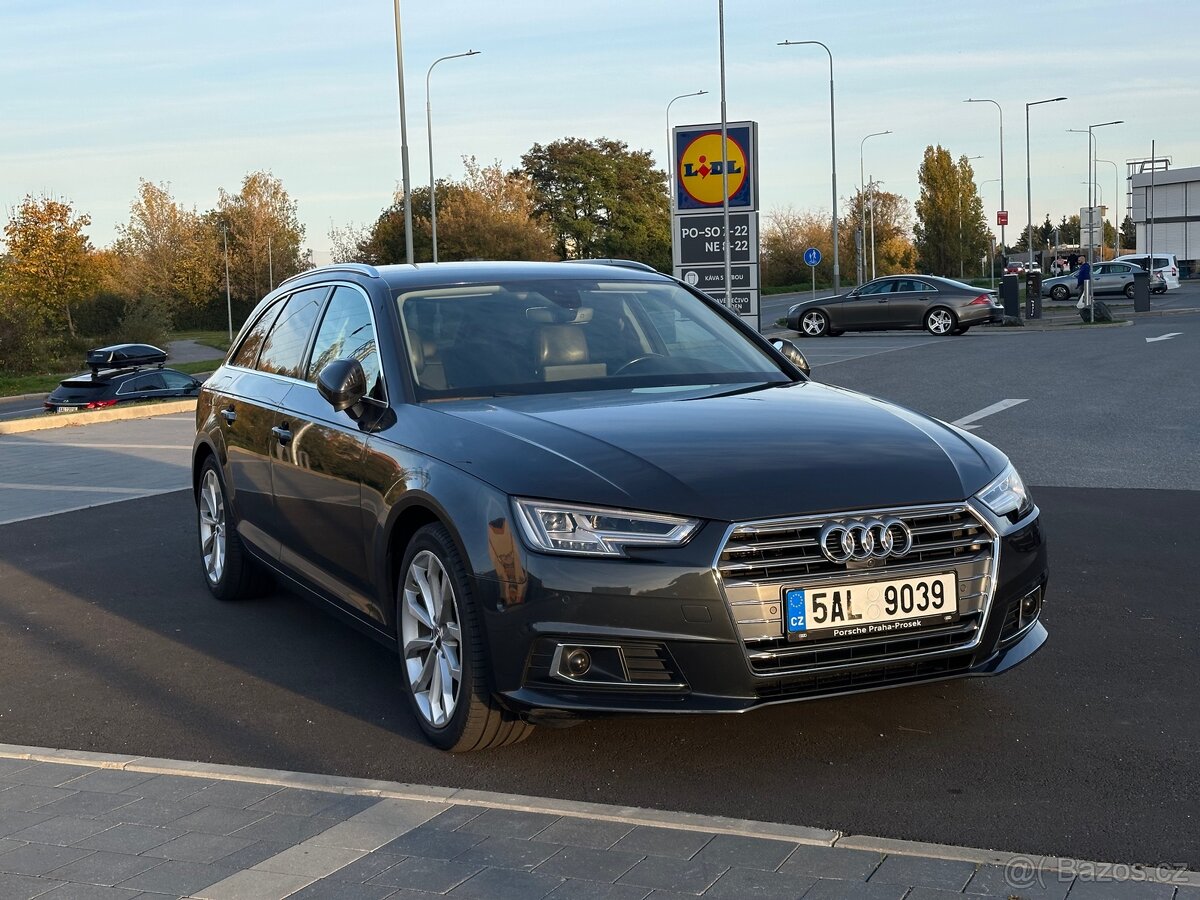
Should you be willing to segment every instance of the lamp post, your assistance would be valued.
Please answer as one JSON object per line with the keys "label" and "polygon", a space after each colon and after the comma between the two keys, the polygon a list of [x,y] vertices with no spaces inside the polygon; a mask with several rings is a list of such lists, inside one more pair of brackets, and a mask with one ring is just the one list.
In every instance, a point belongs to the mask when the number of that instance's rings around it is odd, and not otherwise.
{"label": "lamp post", "polygon": [[411,194],[405,100],[400,0],[394,0],[395,36],[397,63],[400,126],[401,130],[401,153],[406,254],[406,262],[411,265],[413,261],[413,248]]}
{"label": "lamp post", "polygon": [[1095,158],[1094,162],[1098,163],[1102,162],[1112,165],[1114,170],[1114,259],[1120,255],[1120,230],[1122,221],[1119,216],[1119,171],[1116,162],[1111,160]]}
{"label": "lamp post", "polygon": [[[963,208],[962,204],[963,190],[963,186],[959,185],[958,193],[959,229],[959,237],[960,275],[960,279],[965,278],[965,263],[963,257]],[[967,157],[966,161],[982,159],[982,156],[974,156],[972,157]]]}
{"label": "lamp post", "polygon": [[866,140],[875,137],[894,133],[888,130],[869,134],[860,141],[860,186],[860,224],[859,228],[861,237],[860,242],[858,273],[858,285],[863,284],[865,271],[865,255],[864,251],[865,245],[865,194],[867,190],[864,171],[864,147]]}
{"label": "lamp post", "polygon": [[231,343],[233,338],[231,300],[229,256],[227,234],[227,224],[222,220],[222,226],[224,250],[225,276],[225,288],[227,300],[228,330],[229,339]]}
{"label": "lamp post", "polygon": [[[994,276],[995,252],[994,248],[995,242],[995,235],[991,232],[989,224],[988,231],[989,242],[992,248],[991,263],[990,268],[994,288]],[[1002,179],[988,179],[979,183],[980,192],[982,197],[982,190],[984,186],[988,184],[1002,181]],[[1000,204],[1003,206],[1003,199]],[[1003,235],[1003,226],[1001,226],[1002,232]]]}
{"label": "lamp post", "polygon": [[870,224],[871,266],[871,279],[874,280],[876,276],[875,261],[875,242],[874,213],[877,205],[874,188],[876,186],[885,183],[881,180],[876,180],[872,179],[869,183],[871,190],[871,197],[869,202]]}
{"label": "lamp post", "polygon": [[670,205],[673,210],[676,205],[676,201],[673,180],[676,162],[674,158],[670,116],[671,107],[677,100],[707,94],[707,90],[699,90],[699,91],[682,94],[671,99],[668,103],[666,109],[667,143],[667,160],[668,188],[670,192]]}
{"label": "lamp post", "polygon": [[[724,252],[725,306],[733,310],[732,297],[732,285],[730,223],[728,164],[728,131],[726,81],[724,0],[718,0],[719,48],[719,69],[721,144],[722,194]],[[758,318],[761,325],[761,309]]]}
{"label": "lamp post", "polygon": [[[997,101],[989,99],[969,99],[962,101],[968,103],[991,103],[995,105],[999,112],[1000,176],[999,180],[1001,185],[1000,208],[1006,210],[1005,201],[1004,158],[1003,113],[1001,106]],[[1005,248],[1005,226],[1001,224],[1001,245]]]}
{"label": "lamp post", "polygon": [[[1093,129],[1113,125],[1123,124],[1124,120],[1116,120],[1108,122],[1090,125],[1088,129],[1089,137],[1089,167],[1088,171],[1089,191],[1089,238],[1094,230],[1093,197],[1091,186],[1095,179],[1093,159],[1095,155],[1095,139],[1093,133]],[[1100,245],[1103,246],[1103,235],[1101,231]]]}
{"label": "lamp post", "polygon": [[436,188],[434,175],[430,88],[430,77],[435,66],[442,61],[478,55],[481,51],[469,50],[465,52],[444,56],[437,59],[429,66],[426,78],[426,97],[428,152],[430,179],[430,201],[431,223],[432,259],[434,263],[438,262],[437,233],[436,206]]}
{"label": "lamp post", "polygon": [[838,220],[838,205],[836,157],[834,89],[834,72],[832,52],[823,42],[813,40],[803,41],[794,41],[786,40],[778,46],[817,45],[823,48],[829,57],[830,81],[830,107],[832,204],[833,288],[835,294],[840,293],[840,274]]}
{"label": "lamp post", "polygon": [[1067,100],[1066,96],[1025,103],[1027,158],[1027,223],[1028,263],[1032,268],[1033,258],[1032,208],[1031,189],[1031,167],[1029,115],[1029,111],[1032,106]]}

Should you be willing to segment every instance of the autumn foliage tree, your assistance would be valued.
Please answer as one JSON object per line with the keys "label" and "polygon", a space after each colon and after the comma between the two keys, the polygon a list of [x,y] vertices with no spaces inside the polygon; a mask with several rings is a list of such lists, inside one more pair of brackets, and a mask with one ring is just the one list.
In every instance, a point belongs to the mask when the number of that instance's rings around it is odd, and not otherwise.
{"label": "autumn foliage tree", "polygon": [[8,253],[2,290],[4,313],[40,333],[52,335],[64,329],[73,337],[76,332],[72,308],[91,297],[97,285],[98,275],[93,258],[93,248],[84,230],[90,223],[90,216],[75,213],[71,202],[27,195],[13,213],[4,230]]}
{"label": "autumn foliage tree", "polygon": [[975,183],[973,170],[967,157],[963,156],[955,163],[948,150],[940,146],[927,146],[918,175],[921,193],[916,205],[917,222],[915,229],[916,243],[922,268],[931,274],[958,277],[967,271],[971,271],[981,258],[990,252],[989,231],[983,213],[982,201]]}
{"label": "autumn foliage tree", "polygon": [[874,273],[876,277],[894,274],[911,273],[917,270],[917,252],[912,239],[912,211],[908,200],[899,194],[880,190],[876,187],[868,192],[858,191],[847,200],[839,224],[840,257],[843,273],[853,273],[856,267],[856,253],[855,235],[861,228],[864,281],[872,278],[872,252],[874,257]]}
{"label": "autumn foliage tree", "polygon": [[[204,217],[215,243],[223,255],[222,228],[227,230],[229,248],[231,292],[234,298],[245,303],[255,303],[282,281],[312,266],[302,246],[306,229],[299,222],[296,203],[284,188],[280,180],[269,172],[259,171],[246,175],[238,192],[232,193],[220,188],[217,207]],[[219,256],[214,264],[218,269],[219,278],[223,280],[223,262]]]}
{"label": "autumn foliage tree", "polygon": [[115,280],[119,293],[133,301],[153,304],[169,318],[174,318],[181,310],[197,308],[212,300],[218,293],[219,250],[214,231],[194,209],[187,210],[175,202],[166,186],[142,180],[140,184],[137,199],[132,203],[130,222],[118,228],[118,238],[114,246],[118,264]]}

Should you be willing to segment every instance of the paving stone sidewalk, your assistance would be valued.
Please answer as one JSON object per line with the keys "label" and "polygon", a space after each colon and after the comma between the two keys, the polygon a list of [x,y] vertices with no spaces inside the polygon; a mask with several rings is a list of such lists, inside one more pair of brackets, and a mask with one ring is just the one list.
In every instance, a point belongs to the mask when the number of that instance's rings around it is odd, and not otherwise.
{"label": "paving stone sidewalk", "polygon": [[311,790],[220,777],[177,775],[0,757],[0,898],[60,900],[183,897],[205,900],[412,900],[440,895],[456,898],[643,900],[647,898],[804,898],[808,900],[935,900],[967,895],[1082,900],[1141,898],[1148,900],[1200,900],[1200,888],[1175,883],[1089,879],[1062,872],[884,851],[887,840],[870,850],[830,846],[838,834],[810,843],[696,829],[697,817],[681,816],[684,828],[561,814],[446,801],[384,798],[339,790]]}

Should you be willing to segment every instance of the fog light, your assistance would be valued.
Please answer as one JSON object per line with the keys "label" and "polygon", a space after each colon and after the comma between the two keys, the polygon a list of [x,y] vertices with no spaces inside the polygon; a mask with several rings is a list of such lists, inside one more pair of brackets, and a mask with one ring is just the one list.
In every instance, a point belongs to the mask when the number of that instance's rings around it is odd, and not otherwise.
{"label": "fog light", "polygon": [[1020,625],[1022,628],[1032,622],[1038,617],[1042,603],[1043,593],[1043,589],[1039,588],[1022,598],[1020,602]]}
{"label": "fog light", "polygon": [[574,677],[580,677],[586,674],[590,670],[592,663],[591,656],[586,649],[574,649],[566,657],[565,662],[565,666],[567,673]]}

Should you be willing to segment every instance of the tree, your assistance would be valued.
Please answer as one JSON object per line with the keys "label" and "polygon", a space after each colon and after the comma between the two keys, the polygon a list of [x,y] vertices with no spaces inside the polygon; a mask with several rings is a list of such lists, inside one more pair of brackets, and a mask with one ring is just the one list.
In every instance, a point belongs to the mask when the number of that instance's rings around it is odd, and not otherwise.
{"label": "tree", "polygon": [[846,201],[839,225],[840,256],[842,260],[855,260],[857,255],[855,236],[861,228],[865,279],[870,281],[872,265],[872,219],[874,238],[874,264],[876,276],[912,272],[917,268],[917,251],[912,239],[912,215],[908,201],[898,194],[876,189],[865,193],[861,189]]}
{"label": "tree", "polygon": [[[302,249],[305,230],[298,220],[296,203],[290,198],[281,181],[269,172],[258,171],[246,175],[237,195],[220,188],[217,208],[206,215],[205,220],[218,247],[222,246],[222,226],[228,231],[231,291],[235,299],[254,303],[281,281],[311,267],[311,261]],[[223,256],[218,264],[219,277],[223,279]]]}
{"label": "tree", "polygon": [[616,257],[637,259],[666,271],[671,263],[670,213],[665,171],[655,169],[650,151],[630,151],[624,142],[602,138],[592,141],[569,137],[544,146],[536,143],[522,158],[522,171],[532,182],[534,210],[551,232],[556,253],[563,258]]}
{"label": "tree", "polygon": [[196,211],[183,209],[172,199],[168,187],[141,180],[137,198],[132,204],[129,224],[118,227],[119,236],[114,246],[117,258],[116,285],[121,294],[130,300],[152,303],[172,318],[181,308],[198,308],[211,301],[218,294],[218,271],[221,261],[216,235]]}
{"label": "tree", "polygon": [[438,197],[439,259],[545,260],[554,258],[554,246],[550,235],[534,215],[533,185],[523,172],[504,172],[499,160],[482,168],[473,157],[463,159],[466,177],[443,201],[440,191]]}
{"label": "tree", "polygon": [[826,284],[832,282],[832,239],[830,218],[825,211],[810,211],[798,212],[790,207],[767,214],[761,236],[761,248],[762,280],[764,285],[774,287],[809,283],[814,274],[802,258],[808,247],[814,247],[821,252],[822,258],[816,269],[816,280]]}
{"label": "tree", "polygon": [[1120,242],[1120,247],[1123,252],[1136,252],[1136,226],[1130,215],[1127,214],[1121,225]]}
{"label": "tree", "polygon": [[91,223],[87,214],[76,215],[71,202],[27,195],[13,213],[4,230],[9,257],[4,269],[3,295],[6,311],[40,333],[58,333],[64,324],[72,338],[76,333],[71,307],[92,296],[98,280],[91,243],[82,230]]}
{"label": "tree", "polygon": [[990,252],[990,232],[983,214],[983,204],[974,180],[974,173],[968,158],[963,155],[956,164],[947,150],[940,146],[927,146],[918,175],[922,193],[916,205],[917,223],[915,229],[916,244],[923,270],[935,274],[961,278],[977,261]]}

